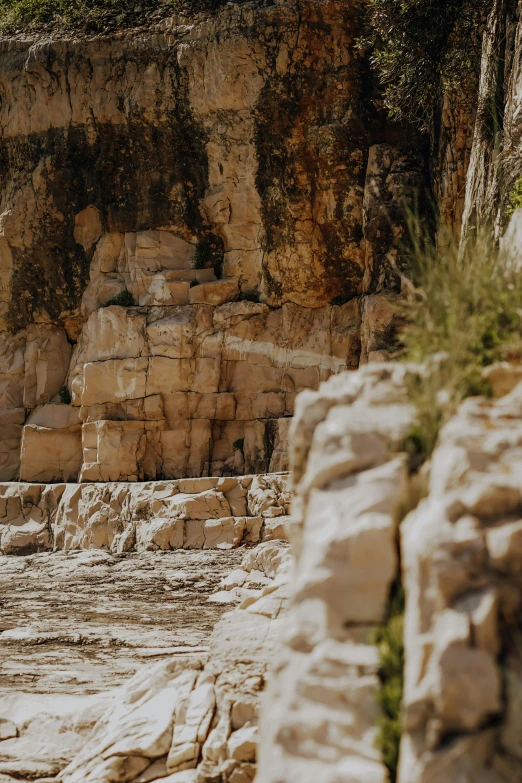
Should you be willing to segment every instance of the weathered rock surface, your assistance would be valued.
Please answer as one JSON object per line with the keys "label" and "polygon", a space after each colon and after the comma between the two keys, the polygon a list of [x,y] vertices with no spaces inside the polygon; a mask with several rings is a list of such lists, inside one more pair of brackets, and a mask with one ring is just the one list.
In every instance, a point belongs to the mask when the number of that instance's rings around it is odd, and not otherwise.
{"label": "weathered rock surface", "polygon": [[376,694],[379,687],[377,650],[370,641],[371,628],[385,619],[390,589],[398,568],[396,539],[399,509],[408,495],[408,474],[405,459],[399,452],[414,415],[405,391],[406,366],[370,365],[356,374],[339,376],[323,385],[317,393],[307,392],[298,397],[291,452],[294,475],[294,523],[291,530],[297,560],[291,586],[292,603],[282,634],[282,648],[276,659],[261,726],[261,751],[258,781],[265,783],[298,780],[302,783],[335,783],[339,780],[385,782],[389,778],[375,745],[378,711]]}
{"label": "weathered rock surface", "polygon": [[241,563],[241,552],[189,552],[158,554],[148,553],[119,557],[97,552],[38,554],[23,558],[3,557],[0,566],[0,593],[3,599],[0,625],[0,715],[17,726],[17,736],[0,742],[0,772],[23,778],[45,777],[62,769],[80,749],[95,722],[114,700],[114,689],[123,684],[141,667],[149,667],[153,661],[167,661],[190,657],[197,661],[206,656],[212,628],[226,606],[208,601],[228,572]]}
{"label": "weathered rock surface", "polygon": [[406,660],[404,709],[405,733],[401,747],[400,783],[420,783],[434,779],[449,783],[462,777],[490,783],[515,780],[522,774],[520,743],[520,657],[515,640],[519,631],[522,596],[521,500],[522,388],[516,366],[511,373],[512,387],[508,394],[507,369],[504,365],[500,400],[468,399],[443,430],[432,463],[428,496],[402,524],[402,551],[407,602],[405,629]]}
{"label": "weathered rock surface", "polygon": [[233,549],[243,543],[254,544],[264,540],[286,539],[285,523],[290,513],[289,477],[286,473],[261,476],[190,479],[174,481],[134,483],[50,484],[0,483],[0,552],[20,555],[52,550],[102,549],[121,554],[133,549],[138,552],[177,549]]}
{"label": "weathered rock surface", "polygon": [[[93,40],[4,41],[0,43],[0,152],[5,162],[0,207],[0,414],[5,425],[0,451],[0,480],[51,481],[121,481],[213,475],[239,475],[288,469],[286,447],[295,394],[363,361],[385,357],[396,332],[405,203],[412,203],[424,185],[426,168],[419,139],[408,132],[402,141],[376,129],[365,85],[366,64],[354,44],[360,33],[360,4],[329,0],[292,1],[281,5],[238,4],[188,24],[175,18],[154,32]],[[70,397],[73,409],[59,413],[56,406]]]}
{"label": "weathered rock surface", "polygon": [[[168,779],[183,781],[207,780],[252,781],[255,774],[259,702],[286,598],[284,583],[288,557],[284,544],[268,543],[244,553],[188,553],[128,556],[117,559],[103,553],[36,555],[23,559],[9,559],[4,579],[13,579],[12,563],[18,565],[18,574],[25,570],[24,592],[8,608],[6,628],[0,635],[0,644],[17,657],[17,668],[0,667],[0,726],[5,735],[0,744],[0,772],[23,780],[58,775],[58,780],[106,783]],[[242,601],[241,607],[223,617],[208,640],[211,627],[228,603],[212,600],[212,590],[234,581],[225,572],[241,562],[242,584],[228,591],[234,605]],[[64,620],[56,617],[56,600],[61,590],[70,598]],[[35,595],[41,596],[40,620],[24,623],[24,614],[34,608]],[[119,690],[113,688],[141,664],[137,674]],[[152,658],[162,660],[152,666],[141,665]],[[108,604],[100,603],[100,595],[108,596]]]}

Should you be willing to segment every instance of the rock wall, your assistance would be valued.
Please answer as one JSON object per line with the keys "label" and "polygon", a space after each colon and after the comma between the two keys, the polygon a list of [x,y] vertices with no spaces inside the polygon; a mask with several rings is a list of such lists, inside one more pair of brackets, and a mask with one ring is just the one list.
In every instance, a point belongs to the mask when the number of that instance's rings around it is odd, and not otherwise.
{"label": "rock wall", "polygon": [[[511,783],[521,776],[519,635],[522,598],[520,535],[522,503],[520,476],[521,369],[511,364],[494,365],[487,372],[496,397],[468,399],[442,431],[430,465],[411,475],[403,445],[416,417],[407,392],[410,377],[426,371],[420,366],[372,363],[354,373],[344,373],[299,396],[291,435],[294,490],[293,517],[289,525],[287,476],[199,479],[142,484],[2,485],[2,544],[25,546],[36,529],[58,548],[105,547],[117,553],[134,547],[139,551],[185,547],[229,549],[242,543],[247,547],[243,564],[224,579],[212,601],[241,604],[216,625],[208,660],[190,659],[138,674],[98,723],[85,746],[62,772],[63,781],[153,781],[172,773],[176,783],[243,783],[260,782],[365,780],[387,783],[389,776],[376,745],[380,717],[379,694],[385,676],[373,636],[387,618],[393,585],[402,580],[406,599],[404,688],[398,783],[453,783],[461,778],[486,783]],[[291,534],[293,562],[286,558],[285,544],[272,539]],[[139,727],[148,712],[155,717],[146,736]],[[259,719],[259,697],[268,685]],[[150,777],[138,777],[150,766]]]}
{"label": "rock wall", "polygon": [[395,336],[404,228],[403,205],[414,201],[427,179],[422,145],[412,133],[390,135],[374,115],[364,60],[354,43],[360,32],[360,6],[329,0],[302,0],[278,6],[236,6],[188,23],[173,18],[154,31],[94,39],[0,40],[0,155],[3,162],[0,189],[0,422],[0,479],[44,482],[138,480],[287,470],[286,439],[296,391],[317,386],[333,373],[385,355]]}
{"label": "rock wall", "polygon": [[306,783],[365,780],[383,783],[389,778],[376,745],[379,710],[376,696],[380,687],[378,651],[372,641],[372,631],[386,619],[390,590],[398,571],[398,518],[408,501],[409,481],[406,459],[399,449],[415,415],[406,396],[404,380],[407,370],[404,366],[375,364],[350,376],[345,374],[322,385],[318,393],[305,392],[299,397],[292,435],[292,453],[294,476],[294,521],[292,537],[296,563],[291,584],[292,601],[274,667],[261,727],[259,783],[299,780]]}
{"label": "rock wall", "polygon": [[147,482],[139,485],[126,483],[42,484],[10,483],[0,485],[0,553],[24,555],[36,552],[66,550],[103,549],[116,553],[180,549],[231,549],[241,545],[286,538],[285,528],[290,515],[290,498],[288,474],[273,474],[262,476],[246,476],[239,479],[231,478],[186,479],[174,482]]}
{"label": "rock wall", "polygon": [[442,431],[430,465],[419,475],[409,474],[403,443],[416,417],[407,397],[406,377],[423,368],[391,364],[369,366],[354,374],[339,376],[299,397],[292,430],[291,454],[294,471],[294,522],[290,529],[296,565],[291,575],[288,620],[282,630],[261,722],[259,783],[355,780],[386,781],[390,778],[375,744],[380,718],[378,695],[385,676],[371,630],[387,621],[392,584],[400,578],[406,596],[404,688],[398,783],[452,783],[463,780],[503,783],[518,780],[522,772],[520,744],[520,653],[517,641],[521,624],[522,588],[520,457],[522,384],[519,366],[495,365],[487,371],[497,399],[469,398]]}
{"label": "rock wall", "polygon": [[498,367],[489,373],[500,399],[494,401],[478,398],[467,400],[443,430],[432,462],[428,496],[402,523],[403,578],[407,596],[405,626],[406,661],[404,703],[404,735],[401,746],[400,783],[423,783],[428,780],[453,781],[460,778],[495,783],[520,779],[522,772],[522,755],[520,741],[520,697],[522,684],[518,640],[521,618],[522,587],[521,530],[520,446],[522,435],[522,387],[518,368]]}

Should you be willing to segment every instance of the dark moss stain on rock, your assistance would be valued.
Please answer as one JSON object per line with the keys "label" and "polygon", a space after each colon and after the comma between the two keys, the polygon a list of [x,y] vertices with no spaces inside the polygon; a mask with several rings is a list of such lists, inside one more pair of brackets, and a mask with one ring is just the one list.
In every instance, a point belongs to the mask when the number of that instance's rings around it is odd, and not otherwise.
{"label": "dark moss stain on rock", "polygon": [[[177,92],[173,109],[153,122],[145,120],[138,111],[130,111],[123,124],[83,125],[54,129],[42,133],[0,141],[0,188],[5,201],[18,190],[29,185],[35,172],[43,169],[46,193],[37,193],[37,199],[45,199],[31,227],[35,233],[31,248],[24,250],[14,249],[14,267],[10,324],[12,328],[23,328],[39,310],[45,310],[53,321],[59,323],[78,310],[83,292],[89,280],[89,268],[94,248],[87,253],[74,240],[74,216],[90,204],[101,212],[104,230],[125,232],[170,226],[182,236],[187,233],[211,239],[216,249],[215,255],[222,257],[222,245],[210,233],[201,216],[199,208],[208,182],[208,165],[205,134],[193,118],[189,106],[187,78],[174,60],[158,54],[156,61],[175,72]],[[220,264],[214,257],[213,263],[217,268]]]}
{"label": "dark moss stain on rock", "polygon": [[[361,220],[353,214],[355,199],[361,201],[366,161],[364,152],[367,148],[366,111],[358,86],[361,82],[358,61],[354,58],[344,65],[335,67],[289,69],[283,76],[275,72],[267,79],[256,106],[256,146],[258,161],[257,187],[262,201],[262,214],[265,232],[265,250],[269,253],[297,242],[296,222],[302,220],[305,206],[319,204],[323,191],[330,191],[335,201],[335,213],[314,223],[313,230],[321,235],[321,263],[324,269],[324,291],[325,303],[335,296],[351,298],[360,292],[363,270],[351,257],[350,246],[360,243],[362,236]],[[329,23],[304,19],[302,35],[314,39],[312,51],[328,46],[333,37]],[[346,9],[345,25],[356,26],[353,9]],[[275,287],[274,294],[282,295],[282,286],[273,281],[265,269],[269,284]]]}

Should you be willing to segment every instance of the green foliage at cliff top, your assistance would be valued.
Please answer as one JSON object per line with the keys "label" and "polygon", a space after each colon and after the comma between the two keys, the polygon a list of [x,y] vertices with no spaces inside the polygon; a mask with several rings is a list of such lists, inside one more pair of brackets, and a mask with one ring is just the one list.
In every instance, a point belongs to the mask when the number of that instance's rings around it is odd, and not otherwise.
{"label": "green foliage at cliff top", "polygon": [[384,89],[384,100],[392,119],[412,121],[425,130],[430,126],[434,107],[440,99],[442,89],[460,88],[466,98],[466,76],[478,69],[480,52],[479,30],[486,10],[490,5],[489,0],[367,0],[367,29],[361,43],[369,51],[372,63]]}
{"label": "green foliage at cliff top", "polygon": [[121,28],[141,26],[147,23],[154,23],[171,14],[185,10],[196,12],[216,10],[226,4],[227,0],[129,0],[72,0],[0,0],[0,32],[7,33],[22,32],[51,27],[80,30],[93,33],[108,32]]}

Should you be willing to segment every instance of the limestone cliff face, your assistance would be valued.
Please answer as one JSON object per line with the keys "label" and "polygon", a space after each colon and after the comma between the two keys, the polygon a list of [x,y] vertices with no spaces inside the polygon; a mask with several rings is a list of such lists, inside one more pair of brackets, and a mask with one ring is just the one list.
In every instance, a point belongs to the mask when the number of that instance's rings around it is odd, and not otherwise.
{"label": "limestone cliff face", "polygon": [[0,154],[2,159],[0,190],[0,406],[5,435],[0,456],[1,479],[114,481],[286,470],[286,435],[296,393],[342,370],[380,356],[393,340],[403,227],[401,207],[423,189],[426,175],[422,147],[411,133],[390,133],[371,105],[366,64],[354,45],[360,29],[358,3],[309,0],[267,7],[236,6],[189,24],[172,19],[155,32],[99,39],[4,40],[0,45]]}
{"label": "limestone cliff face", "polygon": [[[367,155],[367,135],[361,66],[353,44],[357,31],[357,4],[321,2],[256,10],[233,9],[193,25],[121,40],[4,42],[0,55],[2,162],[2,225],[5,277],[11,295],[4,312],[6,325],[21,327],[33,320],[63,322],[73,334],[96,242],[104,234],[163,229],[190,243],[207,239],[214,245],[213,266],[225,276],[237,276],[242,292],[258,292],[274,306],[289,301],[306,306],[326,305],[335,296],[353,297],[362,291],[364,260],[361,205]],[[88,207],[98,209],[97,228],[82,243],[75,234],[74,217]]]}

